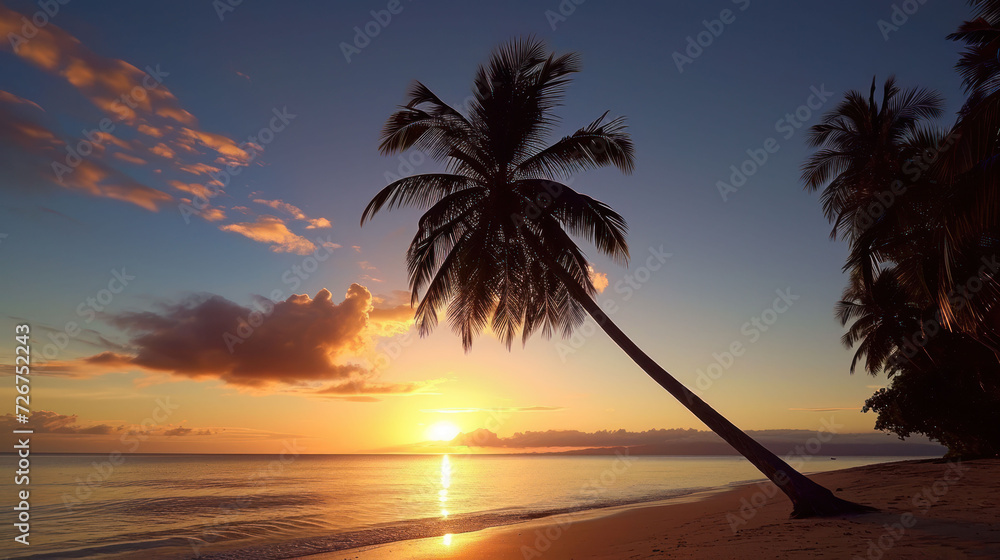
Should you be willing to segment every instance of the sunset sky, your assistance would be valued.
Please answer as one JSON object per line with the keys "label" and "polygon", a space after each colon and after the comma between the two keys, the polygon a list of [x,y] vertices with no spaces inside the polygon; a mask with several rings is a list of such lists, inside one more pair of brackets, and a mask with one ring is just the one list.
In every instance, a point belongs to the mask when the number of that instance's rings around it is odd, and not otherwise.
{"label": "sunset sky", "polygon": [[[236,2],[200,0],[159,4],[70,2],[33,34],[22,29],[39,7],[25,0],[0,3],[0,91],[0,328],[13,336],[15,324],[30,323],[36,363],[31,395],[39,451],[106,451],[123,448],[122,435],[145,422],[151,434],[139,452],[278,452],[293,439],[309,454],[426,450],[413,444],[486,427],[504,437],[522,431],[704,428],[694,417],[645,375],[601,332],[589,328],[574,341],[534,339],[510,352],[487,334],[467,354],[446,324],[423,340],[412,329],[403,255],[420,213],[412,209],[380,215],[363,229],[357,224],[366,202],[395,176],[440,170],[419,152],[384,158],[377,151],[380,128],[417,78],[454,106],[463,107],[475,70],[495,46],[511,37],[534,34],[558,52],[580,52],[584,68],[568,91],[559,134],[568,134],[606,112],[627,116],[636,149],[636,172],[629,177],[610,170],[574,176],[573,187],[611,205],[629,220],[632,262],[628,271],[596,256],[593,263],[616,322],[662,365],[743,429],[819,429],[831,417],[847,432],[871,432],[875,417],[859,408],[884,379],[848,374],[852,353],[841,346],[833,308],[844,286],[845,245],[832,241],[816,195],[803,192],[799,179],[806,129],[852,88],[867,91],[873,76],[936,89],[947,98],[947,125],[964,98],[954,66],[959,48],[944,39],[970,13],[961,2],[928,2],[892,30],[893,2],[787,3],[780,9],[756,0],[618,4],[590,0],[561,15],[559,2]],[[734,192],[717,186],[770,139],[777,150]],[[270,310],[257,327],[236,332],[256,304]],[[677,58],[707,28],[712,43]],[[7,337],[0,363],[13,364],[13,341]],[[743,353],[730,362],[723,354],[736,342]],[[712,356],[722,376],[706,382]],[[754,328],[755,317],[774,323]]]}

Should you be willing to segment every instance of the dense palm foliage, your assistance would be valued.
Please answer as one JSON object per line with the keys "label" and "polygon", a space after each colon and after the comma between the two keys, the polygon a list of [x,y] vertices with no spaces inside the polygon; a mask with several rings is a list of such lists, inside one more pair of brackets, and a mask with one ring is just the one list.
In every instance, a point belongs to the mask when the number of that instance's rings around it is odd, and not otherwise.
{"label": "dense palm foliage", "polygon": [[427,208],[406,256],[418,328],[425,335],[438,323],[438,312],[447,307],[448,318],[468,351],[475,337],[489,326],[509,347],[519,330],[525,341],[534,331],[568,333],[584,319],[584,311],[565,286],[538,258],[539,247],[544,247],[581,290],[594,294],[586,258],[569,233],[593,242],[601,253],[624,265],[628,260],[625,220],[606,205],[547,178],[566,177],[575,172],[612,165],[627,173],[633,169],[633,147],[622,118],[607,120],[605,114],[587,126],[547,147],[544,143],[556,123],[551,110],[559,104],[571,74],[579,69],[577,55],[549,56],[540,42],[519,41],[505,46],[476,75],[469,118],[449,107],[419,81],[410,88],[407,105],[390,117],[383,130],[380,150],[386,155],[415,147],[448,164],[448,173],[405,177],[385,187],[364,210],[362,223],[383,208],[408,205]]}
{"label": "dense palm foliage", "polygon": [[885,372],[892,382],[866,402],[866,409],[878,412],[876,427],[904,436],[920,432],[943,442],[954,455],[996,455],[1000,450],[1000,271],[996,261],[1000,250],[1000,202],[997,178],[1000,66],[996,54],[1000,45],[1000,1],[973,1],[978,17],[950,37],[968,43],[958,66],[970,95],[953,127],[938,131],[926,122],[940,115],[941,98],[922,89],[900,90],[891,77],[884,85],[881,103],[877,103],[875,81],[867,100],[859,92],[849,92],[842,103],[811,129],[810,142],[819,149],[804,164],[803,180],[807,190],[821,189],[824,213],[851,248],[845,267],[851,278],[837,309],[837,318],[849,329],[841,341],[855,350],[851,373],[860,361],[871,376]]}
{"label": "dense palm foliage", "polygon": [[578,56],[548,54],[542,42],[522,39],[500,47],[476,74],[467,116],[446,104],[419,81],[410,88],[407,103],[389,118],[383,130],[380,148],[384,155],[415,148],[448,165],[445,172],[404,177],[388,185],[371,200],[360,219],[363,224],[381,210],[411,205],[425,210],[407,252],[410,289],[420,333],[425,336],[437,325],[439,312],[444,311],[467,351],[476,336],[488,328],[509,347],[519,334],[525,342],[533,333],[570,335],[588,313],[641,368],[780,487],[793,502],[793,515],[802,517],[871,510],[841,499],[796,471],[732,424],[650,359],[612,322],[595,301],[589,261],[572,236],[592,242],[599,252],[624,265],[629,260],[625,220],[605,204],[572,190],[564,180],[576,172],[611,166],[629,174],[634,166],[633,147],[622,118],[608,120],[606,113],[588,125],[548,146],[545,142],[557,123],[552,111],[560,103],[570,75],[579,69]]}

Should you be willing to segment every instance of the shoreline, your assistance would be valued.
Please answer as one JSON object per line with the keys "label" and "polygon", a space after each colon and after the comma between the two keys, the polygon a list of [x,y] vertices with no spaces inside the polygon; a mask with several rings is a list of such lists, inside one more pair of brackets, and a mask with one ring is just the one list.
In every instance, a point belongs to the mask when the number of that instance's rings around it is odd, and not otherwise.
{"label": "shoreline", "polygon": [[790,502],[769,482],[754,482],[711,489],[669,499],[567,513],[461,533],[408,540],[296,557],[300,560],[378,560],[487,559],[495,560],[541,558],[552,559],[753,558],[775,557],[792,558],[999,558],[1000,548],[1000,458],[953,462],[942,459],[926,459],[877,464],[809,475],[843,498],[878,507],[879,513],[819,519],[789,520]]}

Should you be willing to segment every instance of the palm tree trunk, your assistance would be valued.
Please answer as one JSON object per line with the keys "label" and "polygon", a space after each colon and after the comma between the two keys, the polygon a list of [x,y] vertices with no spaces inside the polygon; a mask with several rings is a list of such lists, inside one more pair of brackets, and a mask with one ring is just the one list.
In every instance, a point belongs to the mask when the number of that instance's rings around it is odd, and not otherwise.
{"label": "palm tree trunk", "polygon": [[707,426],[739,452],[789,497],[793,505],[792,518],[799,518],[873,512],[878,510],[835,497],[832,492],[801,474],[734,425],[662,368],[617,327],[594,300],[578,286],[575,280],[558,266],[550,266],[552,270],[560,277],[570,291],[572,296],[580,302],[597,323],[619,347],[656,382],[670,393]]}

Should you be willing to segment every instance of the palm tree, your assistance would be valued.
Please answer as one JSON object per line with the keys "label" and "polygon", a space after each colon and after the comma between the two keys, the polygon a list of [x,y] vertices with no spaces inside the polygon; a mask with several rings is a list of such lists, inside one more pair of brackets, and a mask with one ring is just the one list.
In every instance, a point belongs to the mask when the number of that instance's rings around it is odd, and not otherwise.
{"label": "palm tree", "polygon": [[434,328],[443,309],[467,352],[478,334],[488,327],[510,348],[519,331],[524,343],[537,330],[547,337],[557,331],[566,337],[584,320],[586,312],[649,375],[777,485],[793,501],[793,518],[869,511],[873,509],[843,500],[799,473],[728,421],[654,362],[617,327],[594,300],[595,290],[589,275],[589,262],[571,235],[587,239],[603,254],[623,265],[629,261],[625,220],[607,205],[575,191],[560,180],[576,172],[612,166],[627,174],[634,168],[633,146],[623,118],[607,119],[607,114],[549,146],[545,141],[557,122],[552,110],[559,105],[571,75],[580,69],[577,54],[550,55],[541,40],[515,40],[494,50],[488,64],[479,68],[474,81],[474,98],[467,117],[441,101],[430,89],[417,81],[409,90],[407,104],[389,118],[382,132],[380,150],[385,156],[415,147],[448,164],[446,172],[405,177],[383,188],[362,213],[362,225],[381,210],[406,205],[426,208],[406,255],[412,304],[416,306],[415,320],[422,337]]}
{"label": "palm tree", "polygon": [[[843,101],[810,130],[807,143],[820,149],[804,163],[802,178],[807,191],[822,189],[821,199],[825,216],[834,225],[830,236],[835,239],[838,234],[847,239],[852,251],[845,270],[854,270],[858,279],[868,285],[872,283],[880,262],[891,259],[908,250],[913,237],[926,222],[926,217],[917,218],[914,203],[927,181],[927,174],[918,174],[924,181],[914,181],[907,165],[940,140],[940,135],[921,127],[922,120],[940,115],[943,100],[937,93],[923,89],[902,90],[896,86],[895,78],[889,77],[884,84],[881,104],[876,101],[876,83],[874,77],[868,98],[855,89],[846,93]],[[911,200],[909,204],[886,202],[904,196]],[[902,193],[892,192],[891,187],[895,181],[901,181],[896,190]],[[909,236],[898,233],[916,229]]]}
{"label": "palm tree", "polygon": [[923,308],[912,301],[911,295],[901,284],[896,267],[889,267],[878,271],[871,285],[867,286],[856,280],[850,282],[836,308],[836,316],[843,326],[851,325],[841,339],[844,346],[849,349],[857,348],[850,367],[850,373],[854,373],[859,362],[864,361],[864,369],[873,376],[884,370],[891,375],[905,363],[914,364],[913,355],[924,346],[915,344],[912,340],[922,332],[923,318]]}
{"label": "palm tree", "polygon": [[[1000,185],[997,181],[1000,162],[1000,46],[1000,0],[970,0],[969,4],[974,6],[974,19],[965,22],[947,38],[965,43],[966,48],[956,66],[963,78],[963,84],[969,96],[960,113],[953,131],[960,139],[955,150],[944,159],[941,166],[948,179],[955,187],[945,204],[952,219],[943,226],[954,249],[949,255],[949,265],[955,266],[956,257],[969,256],[976,262],[981,255],[996,255],[1000,244]],[[968,277],[950,274],[950,269],[939,289],[940,306],[945,323],[965,332],[992,350],[1000,362],[1000,279],[995,276],[985,281],[987,288],[962,309],[955,309],[946,294]]]}
{"label": "palm tree", "polygon": [[[956,290],[979,271],[982,256],[995,255],[1000,245],[996,230],[998,190],[991,165],[968,163],[973,159],[987,157],[982,151],[982,105],[967,105],[963,116],[951,132],[929,128],[923,121],[940,115],[943,100],[937,93],[919,88],[900,90],[891,76],[884,84],[882,102],[877,104],[875,79],[867,99],[859,91],[849,91],[842,102],[809,131],[809,144],[820,149],[804,163],[802,178],[807,191],[822,189],[821,199],[825,215],[834,226],[831,236],[846,236],[851,251],[843,270],[852,272],[852,278],[870,289],[881,265],[894,262],[896,278],[915,300],[932,299],[946,328],[965,332],[1000,357],[1000,282],[983,278],[984,288],[973,298],[955,299]],[[1000,97],[991,97],[982,90],[990,82],[982,78],[975,81],[974,99],[977,95],[998,102]]]}

